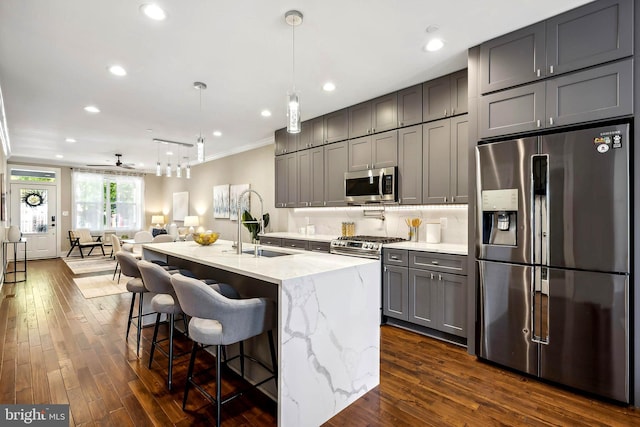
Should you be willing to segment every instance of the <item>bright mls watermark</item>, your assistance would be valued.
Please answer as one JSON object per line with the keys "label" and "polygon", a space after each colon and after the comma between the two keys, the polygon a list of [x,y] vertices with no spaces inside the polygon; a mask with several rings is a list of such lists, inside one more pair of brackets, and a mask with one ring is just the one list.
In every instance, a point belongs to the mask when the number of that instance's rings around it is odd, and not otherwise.
{"label": "bright mls watermark", "polygon": [[0,404],[0,426],[19,426],[30,425],[52,427],[67,427],[69,424],[69,404],[33,405],[16,404],[14,405]]}

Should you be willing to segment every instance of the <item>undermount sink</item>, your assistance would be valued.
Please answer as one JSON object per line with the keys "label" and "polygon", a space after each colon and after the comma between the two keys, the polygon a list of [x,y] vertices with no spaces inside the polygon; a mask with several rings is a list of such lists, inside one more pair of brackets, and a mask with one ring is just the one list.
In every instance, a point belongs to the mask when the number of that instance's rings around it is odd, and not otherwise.
{"label": "undermount sink", "polygon": [[[278,252],[269,250],[259,249],[258,252],[258,257],[267,257],[267,258],[283,256],[291,255],[293,254],[288,253]],[[243,253],[247,254],[254,255],[254,251],[253,249],[249,249],[247,250],[243,250]]]}

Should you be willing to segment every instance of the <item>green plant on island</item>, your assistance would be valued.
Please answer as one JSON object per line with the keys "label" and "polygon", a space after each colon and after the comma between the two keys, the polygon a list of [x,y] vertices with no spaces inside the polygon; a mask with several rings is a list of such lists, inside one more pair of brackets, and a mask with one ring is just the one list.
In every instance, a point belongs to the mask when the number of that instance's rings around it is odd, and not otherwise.
{"label": "green plant on island", "polygon": [[[254,217],[245,209],[242,214],[242,220],[243,224],[251,234],[253,243],[259,240],[259,234],[262,230],[260,225]],[[268,226],[270,218],[269,213],[265,213],[262,218],[264,223],[264,229]]]}

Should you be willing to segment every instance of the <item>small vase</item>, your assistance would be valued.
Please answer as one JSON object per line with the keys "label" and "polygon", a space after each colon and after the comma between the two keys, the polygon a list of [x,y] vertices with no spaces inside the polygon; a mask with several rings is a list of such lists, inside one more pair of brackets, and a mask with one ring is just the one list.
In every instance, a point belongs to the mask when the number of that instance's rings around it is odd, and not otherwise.
{"label": "small vase", "polygon": [[8,241],[12,242],[16,242],[20,241],[21,237],[21,233],[19,227],[14,225],[10,226],[7,233],[7,237]]}

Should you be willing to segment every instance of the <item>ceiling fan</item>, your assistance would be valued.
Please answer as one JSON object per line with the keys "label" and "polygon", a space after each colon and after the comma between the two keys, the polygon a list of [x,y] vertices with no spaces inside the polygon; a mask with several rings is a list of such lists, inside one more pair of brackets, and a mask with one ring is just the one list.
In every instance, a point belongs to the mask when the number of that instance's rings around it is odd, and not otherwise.
{"label": "ceiling fan", "polygon": [[[115,154],[115,155],[117,159],[115,163],[115,167],[120,167],[126,169],[136,169],[133,167],[133,163],[123,163],[121,160],[122,154]],[[85,166],[94,167],[109,167],[113,165],[95,164],[89,164]]]}

